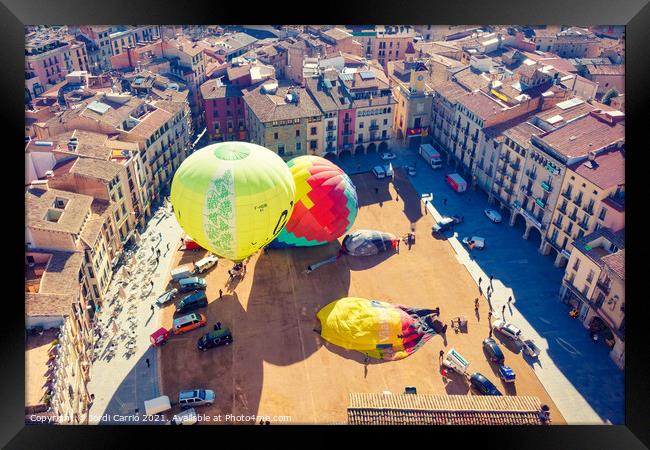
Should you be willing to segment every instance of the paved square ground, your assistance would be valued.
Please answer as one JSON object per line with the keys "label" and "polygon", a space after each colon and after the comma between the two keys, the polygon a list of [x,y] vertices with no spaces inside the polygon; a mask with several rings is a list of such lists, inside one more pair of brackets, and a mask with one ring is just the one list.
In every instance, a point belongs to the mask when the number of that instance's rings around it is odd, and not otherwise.
{"label": "paved square ground", "polygon": [[[485,374],[507,395],[531,395],[550,405],[554,424],[565,422],[532,369],[515,347],[501,340],[507,362],[517,373],[516,386],[505,386],[499,381],[495,367],[486,360],[480,343],[489,333],[487,300],[481,298],[479,315],[475,317],[473,305],[478,289],[468,270],[461,264],[449,241],[432,237],[430,231],[434,221],[425,211],[419,195],[401,170],[396,170],[395,183],[376,180],[368,173],[353,176],[361,207],[353,229],[369,228],[405,235],[414,225],[417,243],[411,249],[401,244],[400,254],[386,254],[364,258],[344,257],[309,274],[303,273],[306,266],[338,252],[338,243],[315,248],[274,250],[254,256],[242,281],[229,286],[227,271],[232,264],[223,260],[207,274],[209,306],[199,311],[208,317],[208,327],[172,338],[159,352],[161,392],[177,402],[179,390],[195,388],[213,389],[217,396],[216,404],[199,412],[215,415],[290,416],[292,423],[345,423],[349,392],[402,392],[405,386],[416,386],[419,393],[472,395],[464,379],[456,377],[445,383],[439,373],[438,353],[442,349],[455,348],[471,362],[470,369]],[[317,312],[329,302],[345,296],[354,296],[428,308],[441,307],[441,319],[448,324],[452,318],[462,315],[468,319],[468,333],[457,334],[449,327],[446,336],[435,336],[414,354],[400,361],[364,364],[362,354],[330,345],[313,331]],[[233,330],[234,344],[200,353],[196,347],[197,340],[218,321]],[[173,267],[200,259],[204,252],[178,252]],[[174,306],[167,306],[160,317],[164,326],[171,327]],[[223,298],[219,300],[219,289],[223,289]]]}

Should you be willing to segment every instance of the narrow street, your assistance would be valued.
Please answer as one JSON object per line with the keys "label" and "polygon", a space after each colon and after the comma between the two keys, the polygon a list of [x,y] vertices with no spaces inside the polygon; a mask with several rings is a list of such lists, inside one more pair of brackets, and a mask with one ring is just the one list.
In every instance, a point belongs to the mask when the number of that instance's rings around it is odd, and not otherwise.
{"label": "narrow street", "polygon": [[[95,360],[92,367],[89,390],[95,397],[90,410],[90,424],[123,423],[127,424],[142,423],[144,412],[144,401],[159,396],[156,351],[150,344],[149,335],[158,328],[159,310],[154,304],[157,297],[164,292],[174,251],[181,243],[182,232],[172,213],[161,206],[150,220],[135,249],[125,256],[125,263],[115,274],[105,298],[105,307],[98,315],[102,338],[98,342]],[[157,264],[157,254],[159,250],[161,255]]]}

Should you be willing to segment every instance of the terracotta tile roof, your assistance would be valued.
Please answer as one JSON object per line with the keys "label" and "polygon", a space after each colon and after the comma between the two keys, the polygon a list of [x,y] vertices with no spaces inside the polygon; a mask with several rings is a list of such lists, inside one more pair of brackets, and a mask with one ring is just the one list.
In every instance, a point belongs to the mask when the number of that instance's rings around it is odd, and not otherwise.
{"label": "terracotta tile roof", "polygon": [[348,424],[355,425],[542,425],[539,415],[541,404],[537,397],[517,396],[468,396],[462,395],[392,394],[352,393],[348,408]]}
{"label": "terracotta tile roof", "polygon": [[[29,188],[26,193],[26,225],[30,228],[76,234],[80,233],[86,219],[90,213],[90,207],[94,198],[89,196],[53,189],[45,190],[34,188]],[[56,222],[45,219],[49,210],[51,210],[62,213]],[[67,203],[64,209],[55,208],[55,201],[57,198],[67,200]]]}
{"label": "terracotta tile roof", "polygon": [[476,92],[471,92],[459,97],[457,102],[465,107],[479,117],[484,120],[488,119],[493,116],[499,114],[507,108],[503,105],[481,91]]}
{"label": "terracotta tile roof", "polygon": [[87,107],[82,107],[76,108],[81,110],[80,115],[84,117],[105,123],[117,128],[131,115],[134,110],[144,103],[142,99],[135,97],[131,97],[124,103],[122,104],[109,100],[106,96],[98,95],[83,102],[86,106],[95,101],[102,103],[110,107],[102,114],[95,111]]}
{"label": "terracotta tile roof", "polygon": [[70,172],[71,173],[92,178],[95,178],[105,182],[109,181],[116,177],[119,173],[126,170],[125,167],[118,163],[106,160],[100,160],[92,158],[78,158],[76,163],[71,167]]}
{"label": "terracotta tile roof", "polygon": [[244,100],[261,122],[267,122],[317,116],[323,114],[303,87],[293,87],[293,92],[298,94],[299,100],[297,103],[286,103],[285,96],[292,86],[284,81],[278,81],[279,86],[275,94],[265,94],[259,90],[266,84],[273,82],[273,80],[268,80],[244,91]]}
{"label": "terracotta tile roof", "polygon": [[539,113],[535,116],[543,121],[548,122],[549,119],[554,118],[558,120],[548,124],[553,126],[553,128],[557,128],[578,117],[586,115],[596,108],[587,102],[584,102],[569,108],[563,109],[558,106],[555,106],[545,111]]}
{"label": "terracotta tile roof", "polygon": [[[155,107],[163,110],[168,112],[173,115],[174,115],[185,110],[187,103],[183,101],[163,100],[159,100],[152,103]],[[187,96],[187,90],[184,94],[184,96]]]}
{"label": "terracotta tile roof", "polygon": [[202,98],[205,100],[209,100],[218,99],[229,97],[241,97],[243,96],[241,88],[237,86],[229,85],[225,85],[221,84],[219,80],[209,80],[200,86]]}
{"label": "terracotta tile roof", "polygon": [[489,86],[490,80],[480,75],[472,72],[469,65],[466,69],[461,70],[457,72],[453,75],[452,79],[469,91],[474,91]]}
{"label": "terracotta tile roof", "polygon": [[466,89],[461,85],[453,81],[447,81],[435,87],[434,90],[437,94],[452,102],[457,101],[457,99],[464,95],[468,93],[467,89]]}
{"label": "terracotta tile roof", "polygon": [[602,261],[605,265],[607,267],[618,276],[621,280],[625,280],[625,251],[624,249],[604,257],[603,256]]}
{"label": "terracotta tile roof", "polygon": [[503,134],[508,137],[523,147],[527,147],[532,136],[540,134],[545,131],[539,128],[527,121],[526,121],[506,130]]}
{"label": "terracotta tile roof", "polygon": [[49,316],[69,316],[72,312],[71,305],[75,300],[75,296],[70,294],[58,294],[36,293],[25,293],[25,313],[28,317]]}
{"label": "terracotta tile roof", "polygon": [[542,142],[551,147],[561,154],[569,158],[586,155],[591,151],[595,151],[625,139],[625,130],[623,126],[619,124],[610,124],[590,114],[575,120],[569,123],[564,126],[541,135],[539,137]]}
{"label": "terracotta tile roof", "polygon": [[91,215],[84,227],[80,235],[81,240],[90,248],[93,248],[100,234],[102,227],[106,221],[107,215],[111,214],[115,209],[116,205],[112,205],[107,201],[95,199],[91,206]]}
{"label": "terracotta tile roof", "polygon": [[605,64],[599,65],[587,64],[585,67],[586,72],[592,75],[618,75],[625,76],[625,66],[622,64]]}
{"label": "terracotta tile roof", "polygon": [[41,279],[39,293],[46,294],[54,294],[77,295],[80,289],[79,278],[79,272],[84,261],[84,254],[81,252],[72,252],[54,251],[46,250],[45,253],[51,254],[50,258]]}
{"label": "terracotta tile roof", "polygon": [[247,75],[250,73],[251,65],[249,64],[245,64],[238,66],[231,66],[226,69],[226,72],[228,80],[233,81],[237,79]]}
{"label": "terracotta tile roof", "polygon": [[134,136],[138,136],[144,139],[149,138],[154,132],[160,128],[172,118],[173,115],[163,109],[157,108],[157,109],[140,118],[141,122],[128,132]]}
{"label": "terracotta tile roof", "polygon": [[612,150],[605,153],[597,155],[594,162],[584,161],[568,166],[568,168],[587,180],[604,190],[614,187],[624,185],[625,181],[625,156],[623,151],[619,150]]}
{"label": "terracotta tile roof", "polygon": [[323,33],[326,36],[338,41],[352,37],[352,35],[344,30],[343,30],[339,28],[333,28]]}

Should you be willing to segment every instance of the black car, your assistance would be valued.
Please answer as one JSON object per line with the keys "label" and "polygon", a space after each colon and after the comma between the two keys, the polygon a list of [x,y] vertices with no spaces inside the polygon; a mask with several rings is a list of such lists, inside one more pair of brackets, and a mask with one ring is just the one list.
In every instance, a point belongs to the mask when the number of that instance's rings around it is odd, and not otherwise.
{"label": "black car", "polygon": [[501,392],[496,388],[496,386],[480,373],[473,373],[470,378],[470,383],[472,387],[482,395],[502,396]]}
{"label": "black car", "polygon": [[490,361],[494,362],[500,365],[504,363],[504,356],[500,348],[494,339],[490,338],[486,338],[483,342],[483,347],[484,351],[489,357]]}
{"label": "black car", "polygon": [[228,328],[224,328],[222,329],[213,331],[204,335],[198,340],[197,345],[198,349],[202,351],[206,351],[211,348],[218,347],[224,345],[228,345],[233,342],[232,334]]}

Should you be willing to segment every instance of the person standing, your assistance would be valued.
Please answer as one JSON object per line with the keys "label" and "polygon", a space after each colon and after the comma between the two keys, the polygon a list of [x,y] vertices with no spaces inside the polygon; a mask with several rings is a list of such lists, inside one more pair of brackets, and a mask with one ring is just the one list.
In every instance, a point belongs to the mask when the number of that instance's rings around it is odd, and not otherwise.
{"label": "person standing", "polygon": [[493,288],[493,280],[494,276],[492,275],[491,274],[489,278],[490,280],[490,286],[492,290]]}
{"label": "person standing", "polygon": [[375,187],[375,194],[378,194],[379,189],[377,188],[379,187]]}
{"label": "person standing", "polygon": [[482,282],[482,277],[479,277],[478,282],[479,288]]}
{"label": "person standing", "polygon": [[474,302],[475,310],[478,310],[479,306],[479,299],[477,298],[476,297]]}
{"label": "person standing", "polygon": [[447,198],[445,198],[447,197],[443,198],[443,205],[445,205],[446,207],[447,203]]}
{"label": "person standing", "polygon": [[508,304],[510,305],[512,301],[512,296],[509,296],[508,300]]}
{"label": "person standing", "polygon": [[502,318],[506,317],[505,316],[505,313],[506,305],[503,305],[502,308]]}
{"label": "person standing", "polygon": [[223,292],[222,289],[219,289],[219,299],[221,300],[223,296]]}
{"label": "person standing", "polygon": [[146,358],[146,362],[148,369],[150,366],[150,362],[149,358]]}
{"label": "person standing", "polygon": [[217,329],[220,330],[221,330],[221,322],[217,322]]}
{"label": "person standing", "polygon": [[490,309],[488,312],[488,320],[491,320],[492,315],[492,311]]}

